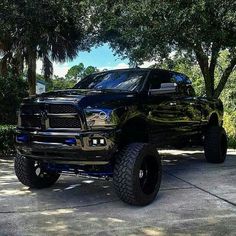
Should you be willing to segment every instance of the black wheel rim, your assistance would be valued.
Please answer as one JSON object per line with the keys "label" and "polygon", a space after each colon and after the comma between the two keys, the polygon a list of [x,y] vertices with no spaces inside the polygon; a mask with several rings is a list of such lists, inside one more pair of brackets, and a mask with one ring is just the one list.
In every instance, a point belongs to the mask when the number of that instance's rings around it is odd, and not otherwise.
{"label": "black wheel rim", "polygon": [[47,179],[45,178],[50,178],[50,175],[52,175],[52,172],[51,174],[43,168],[43,167],[42,163],[38,162],[35,162],[34,165],[34,171],[37,178],[42,179],[42,178]]}
{"label": "black wheel rim", "polygon": [[147,156],[145,157],[144,157],[140,168],[139,170],[138,177],[140,182],[140,186],[143,192],[144,193],[148,195],[153,193],[154,192],[155,192],[158,181],[159,166],[156,158],[152,156]]}
{"label": "black wheel rim", "polygon": [[34,164],[34,170],[35,174],[37,177],[38,178],[43,178],[45,174],[40,163],[36,162]]}

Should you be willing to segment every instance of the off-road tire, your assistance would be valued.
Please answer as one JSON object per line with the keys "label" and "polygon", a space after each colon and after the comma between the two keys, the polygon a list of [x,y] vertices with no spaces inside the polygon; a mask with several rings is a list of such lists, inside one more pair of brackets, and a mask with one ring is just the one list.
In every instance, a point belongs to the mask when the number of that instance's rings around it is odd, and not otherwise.
{"label": "off-road tire", "polygon": [[129,204],[134,205],[144,206],[149,204],[155,199],[160,187],[162,174],[162,168],[161,159],[159,155],[155,146],[149,144],[143,143],[133,143],[128,145],[120,151],[116,158],[115,163],[113,180],[115,189],[120,199]]}
{"label": "off-road tire", "polygon": [[37,162],[31,159],[25,157],[21,155],[17,155],[15,159],[14,164],[15,173],[19,181],[23,184],[31,188],[36,188],[40,189],[41,188],[46,188],[51,186],[57,181],[60,176],[61,175],[56,173],[50,172],[40,171],[40,172],[37,176],[36,169],[40,167],[38,165],[37,167]]}
{"label": "off-road tire", "polygon": [[205,135],[204,144],[205,157],[207,161],[207,162],[214,163],[223,163],[225,160],[227,152],[228,145],[227,142],[227,136],[225,131],[223,127],[216,126],[212,126],[210,127],[209,127]]}

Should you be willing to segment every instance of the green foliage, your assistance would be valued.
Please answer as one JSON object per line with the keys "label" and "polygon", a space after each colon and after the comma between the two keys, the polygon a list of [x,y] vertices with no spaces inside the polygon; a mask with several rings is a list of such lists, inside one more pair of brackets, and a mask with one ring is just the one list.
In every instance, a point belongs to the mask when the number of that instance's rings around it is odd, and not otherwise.
{"label": "green foliage", "polygon": [[[220,97],[224,104],[225,110],[230,113],[231,112],[236,111],[236,70],[234,70],[231,74],[223,91]],[[217,79],[221,78],[220,77],[227,65],[227,61],[229,53],[226,49],[225,51],[221,52],[219,59],[219,64],[217,68]],[[236,122],[235,125],[236,127]]]}
{"label": "green foliage", "polygon": [[70,68],[67,73],[65,77],[67,78],[65,79],[77,81],[85,77],[86,76],[95,72],[98,71],[96,67],[91,66],[85,67],[83,63],[78,64],[80,65],[76,65]]}
{"label": "green foliage", "polygon": [[60,90],[73,88],[76,83],[76,80],[72,79],[68,79],[63,77],[54,76],[54,78],[50,80],[51,81],[47,83],[47,91]]}
{"label": "green foliage", "polygon": [[[225,110],[229,112],[234,111],[236,111],[236,73],[233,73],[234,76],[231,76],[231,77],[226,85],[226,86],[222,93],[220,97],[224,104],[224,106]],[[236,123],[235,124],[236,126]]]}
{"label": "green foliage", "polygon": [[[154,60],[158,61],[163,58],[167,58],[174,51],[181,52],[186,57],[198,63],[204,79],[206,93],[208,97],[219,97],[231,73],[235,67],[236,63],[236,2],[232,0],[229,1],[215,0],[188,1],[184,0],[175,1],[149,0],[144,1],[140,0],[135,1],[131,0],[126,1],[122,0],[113,1],[105,0],[93,0],[94,5],[96,5],[92,18],[99,29],[99,40],[110,43],[111,47],[118,53],[125,56],[136,62],[141,63],[146,60]],[[216,68],[220,52],[227,49],[229,53],[227,57],[227,65],[217,82],[216,75]]]}
{"label": "green foliage", "polygon": [[203,79],[202,76],[200,69],[196,64],[196,63],[183,56],[179,54],[175,54],[170,60],[170,58],[161,60],[160,63],[155,64],[153,67],[160,68],[169,69],[178,72],[186,74],[191,80],[193,84],[193,86],[198,97],[199,96],[203,96],[205,93],[205,88],[203,83],[202,82]]}
{"label": "green foliage", "polygon": [[225,2],[221,0],[215,0],[187,1],[183,0],[177,1],[173,1],[149,0],[145,1],[139,0],[135,1],[131,0],[126,1],[122,0],[112,2],[108,0],[95,0],[93,1],[97,6],[94,16],[94,23],[100,20],[101,26],[100,37],[105,41],[110,42],[113,47],[122,53],[127,53],[130,57],[142,62],[143,60],[154,59],[173,50],[173,48],[193,51],[194,44],[200,43],[204,43],[206,48],[213,42],[218,42],[225,47],[235,47],[235,43],[236,35],[231,33],[236,29],[234,29],[236,18],[235,11],[236,5],[235,1],[229,1]]}
{"label": "green foliage", "polygon": [[[203,82],[203,77],[201,73],[200,69],[194,61],[190,60],[182,55],[177,53],[171,58],[161,60],[161,61],[153,66],[154,67],[169,69],[188,75],[192,81],[197,95],[201,96],[206,94],[205,88]],[[224,104],[224,107],[227,112],[236,111],[236,69],[231,74],[220,97]],[[229,52],[225,50],[220,53],[219,60],[218,58],[219,63],[216,67],[216,81],[220,82],[219,81],[225,68],[227,67],[227,60]]]}
{"label": "green foliage", "polygon": [[14,150],[14,144],[15,130],[15,126],[7,125],[1,126],[0,124],[0,155],[6,155],[11,154]]}
{"label": "green foliage", "polygon": [[54,78],[47,82],[47,91],[58,90],[68,89],[73,88],[76,83],[81,79],[93,73],[98,71],[99,70],[95,67],[91,66],[85,67],[83,63],[78,64],[80,65],[76,65],[70,68],[67,73],[65,77],[66,78],[62,77],[54,76]]}
{"label": "green foliage", "polygon": [[236,122],[236,111],[235,111],[231,113],[227,113],[227,111],[224,115],[224,127],[226,130],[227,136],[228,134],[229,142],[229,147],[234,148],[236,149],[236,124],[235,126]]}
{"label": "green foliage", "polygon": [[11,44],[7,48],[7,52],[10,51],[12,55],[18,54],[22,55],[28,67],[27,78],[28,76],[30,94],[35,94],[36,66],[36,60],[40,58],[43,62],[44,76],[48,80],[53,72],[53,66],[52,61],[63,62],[68,59],[73,59],[77,54],[78,50],[86,50],[90,48],[91,44],[91,33],[93,28],[89,20],[89,15],[87,11],[87,5],[86,1],[68,0],[51,0],[45,1],[31,0],[27,1],[9,0],[1,0],[0,5],[0,14],[1,18],[0,25],[0,52],[6,53],[5,47],[1,46]]}
{"label": "green foliage", "polygon": [[96,72],[100,72],[99,71],[96,67],[91,66],[87,66],[89,67],[86,67],[83,73],[83,74],[82,78]]}
{"label": "green foliage", "polygon": [[82,75],[84,70],[85,70],[84,64],[82,63],[78,64],[80,65],[76,65],[70,68],[67,73],[65,77],[68,79],[72,79],[77,80],[79,77],[80,79]]}
{"label": "green foliage", "polygon": [[16,112],[19,107],[20,103],[21,103],[23,98],[27,96],[27,83],[21,77],[16,79],[9,73],[6,77],[0,76],[0,124],[16,124],[17,121]]}

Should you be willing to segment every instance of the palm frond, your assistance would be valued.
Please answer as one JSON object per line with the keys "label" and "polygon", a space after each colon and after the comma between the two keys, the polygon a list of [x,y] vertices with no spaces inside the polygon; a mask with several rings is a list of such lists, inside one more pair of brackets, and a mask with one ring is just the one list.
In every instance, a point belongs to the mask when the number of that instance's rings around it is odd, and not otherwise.
{"label": "palm frond", "polygon": [[43,60],[43,68],[42,68],[44,75],[45,80],[48,81],[49,81],[51,77],[53,74],[53,64],[50,59],[48,55],[44,55]]}

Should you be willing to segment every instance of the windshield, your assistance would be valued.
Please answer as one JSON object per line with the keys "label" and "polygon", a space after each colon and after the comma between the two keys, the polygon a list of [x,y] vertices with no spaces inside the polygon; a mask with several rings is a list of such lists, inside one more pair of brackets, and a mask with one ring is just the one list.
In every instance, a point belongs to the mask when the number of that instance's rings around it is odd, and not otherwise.
{"label": "windshield", "polygon": [[88,76],[83,79],[74,86],[74,89],[86,89],[105,90],[115,90],[134,91],[138,91],[147,73],[146,71],[113,71],[111,72],[106,72]]}

